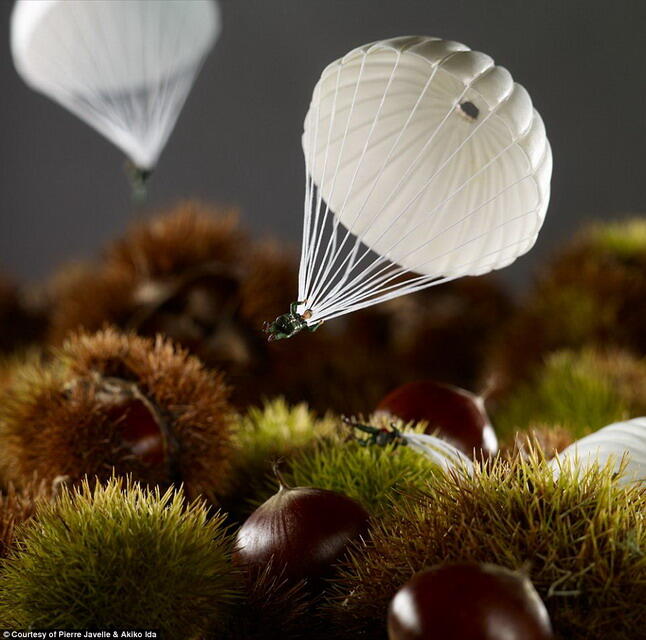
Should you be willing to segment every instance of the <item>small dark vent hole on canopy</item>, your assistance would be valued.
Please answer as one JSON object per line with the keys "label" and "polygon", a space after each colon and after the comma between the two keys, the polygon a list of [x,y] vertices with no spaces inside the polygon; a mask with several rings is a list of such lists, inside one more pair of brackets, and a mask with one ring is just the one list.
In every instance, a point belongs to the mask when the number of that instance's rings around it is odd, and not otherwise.
{"label": "small dark vent hole on canopy", "polygon": [[460,112],[468,119],[474,121],[478,118],[480,112],[476,105],[469,101],[465,101],[460,104],[459,107]]}

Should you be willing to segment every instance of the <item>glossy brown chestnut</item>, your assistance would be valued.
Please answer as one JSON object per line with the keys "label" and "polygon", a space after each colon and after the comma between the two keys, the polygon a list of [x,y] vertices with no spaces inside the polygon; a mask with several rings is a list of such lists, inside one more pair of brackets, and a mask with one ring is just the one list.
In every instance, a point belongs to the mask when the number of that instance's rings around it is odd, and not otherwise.
{"label": "glossy brown chestnut", "polygon": [[469,456],[473,455],[486,457],[495,455],[498,449],[497,438],[486,411],[481,397],[458,387],[430,380],[424,380],[404,384],[388,394],[377,406],[376,413],[397,417],[407,422],[412,421],[416,422],[423,421],[428,422],[427,433],[433,433],[437,431],[439,436],[445,439]]}
{"label": "glossy brown chestnut", "polygon": [[302,487],[288,488],[281,486],[278,492],[255,510],[238,531],[237,538],[237,551],[234,557],[235,562],[250,568],[259,569],[269,564],[290,581],[315,580],[325,576],[333,564],[342,554],[350,541],[361,535],[367,527],[368,514],[362,506],[351,498],[329,490]]}
{"label": "glossy brown chestnut", "polygon": [[123,447],[130,450],[133,455],[149,466],[159,466],[168,464],[168,444],[164,424],[157,409],[153,405],[139,390],[136,385],[114,378],[106,378],[101,380],[95,392],[96,398],[101,401],[102,409],[111,422],[118,426],[121,436]]}
{"label": "glossy brown chestnut", "polygon": [[545,607],[529,579],[521,574],[495,565],[485,564],[448,564],[435,567],[417,574],[397,592],[390,604],[388,614],[388,630],[389,640],[553,640],[550,618]]}

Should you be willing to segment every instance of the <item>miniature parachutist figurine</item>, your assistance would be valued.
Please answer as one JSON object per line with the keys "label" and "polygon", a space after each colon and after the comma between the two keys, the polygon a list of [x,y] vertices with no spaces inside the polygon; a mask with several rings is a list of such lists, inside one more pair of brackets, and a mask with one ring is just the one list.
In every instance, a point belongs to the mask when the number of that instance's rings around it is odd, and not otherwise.
{"label": "miniature parachutist figurine", "polygon": [[203,62],[217,39],[221,28],[219,3],[209,1],[182,3],[164,2],[35,2],[31,0],[17,0],[11,18],[11,52],[16,69],[29,86],[57,102],[91,126],[123,151],[133,165],[132,180],[134,198],[137,203],[144,199],[146,173],[154,169],[178,118]]}
{"label": "miniature parachutist figurine", "polygon": [[135,204],[145,204],[147,197],[147,182],[152,174],[152,170],[144,169],[139,167],[129,160],[126,160],[125,165],[125,171],[130,183],[132,191],[132,199]]}
{"label": "miniature parachutist figurine", "polygon": [[370,446],[374,445],[384,447],[389,445],[395,448],[402,446],[410,447],[447,471],[456,470],[462,470],[470,474],[473,468],[473,463],[459,450],[451,444],[435,436],[412,431],[408,432],[403,432],[398,429],[395,423],[390,423],[390,429],[363,424],[347,417],[343,416],[341,421],[350,427],[368,435],[364,438],[353,438],[361,446]]}
{"label": "miniature parachutist figurine", "polygon": [[308,326],[322,319],[328,320],[465,276],[478,276],[506,266],[533,247],[549,204],[552,155],[543,120],[534,108],[529,93],[490,57],[455,42],[413,35],[375,42],[356,48],[327,66],[316,84],[303,127],[302,143],[306,172],[304,218],[298,296],[311,313]]}
{"label": "miniature parachutist figurine", "polygon": [[310,326],[306,323],[312,317],[312,312],[308,309],[302,314],[298,313],[297,309],[298,305],[305,303],[297,301],[290,303],[290,312],[279,316],[272,322],[265,322],[263,326],[263,330],[268,336],[269,342],[290,338],[305,329],[311,332],[315,331],[322,325],[323,321],[318,322]]}
{"label": "miniature parachutist figurine", "polygon": [[370,435],[364,439],[355,438],[359,445],[364,446],[374,445],[383,446],[392,444],[396,447],[401,445],[405,446],[407,443],[401,432],[393,421],[390,425],[390,430],[383,428],[379,428],[357,422],[345,416],[342,416],[342,422],[352,428]]}

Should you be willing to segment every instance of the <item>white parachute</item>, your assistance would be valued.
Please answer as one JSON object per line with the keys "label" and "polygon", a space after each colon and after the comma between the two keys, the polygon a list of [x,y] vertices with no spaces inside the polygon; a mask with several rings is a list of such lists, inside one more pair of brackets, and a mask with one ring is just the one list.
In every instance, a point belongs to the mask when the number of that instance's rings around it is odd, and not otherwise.
{"label": "white parachute", "polygon": [[436,464],[446,472],[460,472],[469,475],[473,475],[473,464],[470,459],[455,447],[449,443],[435,436],[425,434],[401,432],[400,436],[407,446],[428,458],[431,461]]}
{"label": "white parachute", "polygon": [[358,440],[361,444],[383,446],[390,444],[407,446],[425,457],[446,472],[461,473],[472,476],[474,468],[472,461],[454,445],[436,436],[412,431],[401,431],[392,423],[391,429],[363,424],[347,417],[341,418],[345,424],[363,433],[369,434],[367,438]]}
{"label": "white parachute", "polygon": [[563,468],[570,468],[572,472],[583,471],[594,465],[602,466],[611,465],[617,473],[623,471],[619,481],[620,485],[629,486],[634,484],[646,487],[646,417],[638,417],[627,421],[614,423],[576,441],[558,454],[550,462],[555,476],[559,476]]}
{"label": "white parachute", "polygon": [[213,0],[56,0],[17,0],[11,19],[11,50],[16,68],[28,85],[58,102],[94,128],[125,152],[138,169],[148,171],[154,167],[176,121],[206,55],[214,43],[220,28],[219,10]]}
{"label": "white parachute", "polygon": [[543,222],[549,200],[552,157],[544,126],[526,90],[488,56],[458,43],[429,37],[402,37],[361,46],[328,66],[315,86],[302,137],[307,176],[297,315],[312,329],[322,321],[417,290],[468,275],[479,275],[508,265],[533,246]]}

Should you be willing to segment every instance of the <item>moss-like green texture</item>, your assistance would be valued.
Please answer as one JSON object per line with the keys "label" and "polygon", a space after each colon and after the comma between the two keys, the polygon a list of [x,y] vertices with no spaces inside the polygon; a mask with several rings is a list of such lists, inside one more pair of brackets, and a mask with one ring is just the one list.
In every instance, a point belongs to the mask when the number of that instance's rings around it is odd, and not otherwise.
{"label": "moss-like green texture", "polygon": [[646,219],[637,217],[621,222],[615,222],[595,225],[589,233],[590,245],[600,251],[607,251],[630,260],[636,256],[646,254]]}
{"label": "moss-like green texture", "polygon": [[223,622],[235,595],[235,580],[230,561],[232,540],[223,526],[223,516],[217,515],[209,518],[205,506],[198,501],[187,505],[181,493],[169,490],[162,495],[158,490],[151,491],[121,479],[114,479],[105,486],[84,484],[77,490],[64,490],[57,501],[39,507],[35,516],[16,535],[21,540],[3,564],[0,576],[0,620],[6,625],[17,628],[66,629],[159,629],[167,640],[185,640],[195,638]]}
{"label": "moss-like green texture", "polygon": [[[399,496],[401,492],[422,487],[438,473],[438,468],[423,455],[405,446],[381,446],[373,445],[363,446],[355,439],[345,438],[338,434],[321,438],[313,448],[299,452],[288,460],[282,476],[289,486],[308,486],[332,490],[348,496],[360,502],[373,517],[380,517],[390,509],[391,501]],[[276,489],[275,482],[270,482],[270,488],[259,497],[259,502],[267,498]]]}
{"label": "moss-like green texture", "polygon": [[234,439],[234,449],[232,479],[232,489],[225,500],[225,506],[240,516],[252,511],[252,503],[259,493],[263,492],[274,462],[289,459],[300,451],[311,451],[319,438],[334,431],[338,421],[330,416],[320,418],[303,403],[296,405],[290,405],[281,397],[266,402],[260,407],[253,407],[239,417],[233,429]]}
{"label": "moss-like green texture", "polygon": [[516,430],[523,431],[537,423],[556,425],[566,428],[575,439],[613,422],[640,415],[646,411],[646,361],[637,359],[625,353],[586,350],[582,352],[563,351],[550,355],[543,366],[538,369],[532,379],[520,386],[502,401],[493,415],[493,421],[498,434],[509,441]]}
{"label": "moss-like green texture", "polygon": [[642,638],[646,613],[646,522],[646,492],[637,488],[628,490],[618,487],[611,468],[593,468],[576,478],[564,472],[556,481],[549,466],[538,455],[510,464],[501,459],[476,470],[473,477],[457,476],[430,485],[426,491],[394,505],[389,516],[373,525],[370,537],[356,546],[348,559],[342,563],[324,613],[336,622],[337,637],[384,639],[387,606],[393,595],[414,573],[435,564],[456,561],[487,562],[526,571],[545,602],[559,640],[637,640]]}
{"label": "moss-like green texture", "polygon": [[646,217],[642,216],[611,223],[596,223],[584,229],[544,268],[524,303],[503,327],[492,347],[486,373],[502,389],[513,388],[521,381],[525,381],[550,352],[562,349],[578,349],[595,346],[620,348],[641,357],[646,355],[646,334],[644,327],[646,308]]}

